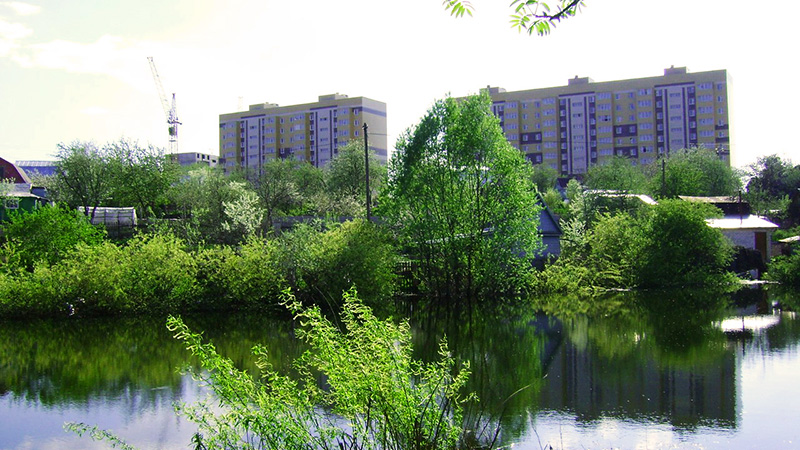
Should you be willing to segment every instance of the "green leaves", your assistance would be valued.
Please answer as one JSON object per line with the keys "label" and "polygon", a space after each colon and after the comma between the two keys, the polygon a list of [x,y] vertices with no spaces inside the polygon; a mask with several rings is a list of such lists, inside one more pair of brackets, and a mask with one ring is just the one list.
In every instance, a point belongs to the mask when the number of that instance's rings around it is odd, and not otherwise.
{"label": "green leaves", "polygon": [[459,17],[463,17],[465,13],[472,17],[472,10],[473,8],[471,2],[464,0],[444,0],[443,3],[446,11],[450,11],[452,16]]}
{"label": "green leaves", "polygon": [[431,291],[454,298],[470,298],[478,293],[499,292],[514,293],[518,288],[519,274],[527,269],[540,243],[537,231],[538,209],[529,165],[517,150],[508,143],[491,108],[489,97],[484,95],[457,100],[450,98],[436,102],[419,124],[399,139],[391,165],[389,182],[382,198],[382,214],[398,228],[412,256],[420,261],[422,267],[418,275]]}
{"label": "green leaves", "polygon": [[[585,0],[557,0],[553,1],[555,12],[551,13],[550,1],[534,0],[512,0],[510,7],[514,9],[510,22],[512,27],[520,31],[526,31],[531,36],[534,32],[540,36],[547,35],[560,21],[574,16],[584,4]],[[467,14],[472,16],[473,7],[469,1],[451,0],[444,0],[442,4],[454,17],[461,17]]]}
{"label": "green leaves", "polygon": [[[268,362],[268,349],[259,345],[253,348],[262,372],[260,380],[255,380],[218,353],[212,344],[204,342],[199,334],[191,332],[180,318],[170,317],[166,325],[200,361],[203,369],[193,374],[212,389],[215,397],[199,404],[178,406],[178,412],[198,424],[200,430],[193,440],[203,448],[249,449],[304,449],[358,448],[371,449],[455,448],[463,437],[461,407],[465,399],[460,392],[469,374],[469,367],[455,364],[444,342],[440,345],[440,360],[427,364],[411,359],[411,338],[408,322],[380,321],[358,298],[354,289],[344,294],[341,313],[336,323],[325,317],[317,307],[306,308],[286,290],[283,303],[299,325],[297,336],[309,345],[309,349],[295,364],[300,377],[291,378],[276,372]],[[325,379],[325,388],[320,387],[318,379]],[[219,407],[210,407],[212,399]]]}

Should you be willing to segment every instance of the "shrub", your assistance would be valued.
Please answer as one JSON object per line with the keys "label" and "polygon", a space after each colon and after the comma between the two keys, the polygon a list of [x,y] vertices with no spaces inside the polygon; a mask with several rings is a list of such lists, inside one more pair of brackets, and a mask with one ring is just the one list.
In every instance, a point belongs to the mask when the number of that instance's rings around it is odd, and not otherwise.
{"label": "shrub", "polygon": [[29,212],[16,212],[11,214],[7,223],[3,224],[3,234],[6,244],[3,250],[7,268],[17,265],[31,271],[35,263],[41,261],[51,265],[61,260],[80,243],[91,245],[99,244],[105,236],[105,231],[90,224],[87,218],[79,211],[71,210],[65,206],[44,206]]}
{"label": "shrub", "polygon": [[637,275],[639,285],[647,287],[692,284],[714,284],[728,279],[725,275],[732,256],[732,246],[719,229],[709,227],[705,220],[709,213],[708,206],[679,200],[661,200],[646,217],[642,225],[642,235],[646,238],[641,252],[642,260]]}
{"label": "shrub", "polygon": [[388,233],[370,222],[355,220],[339,224],[329,224],[326,230],[322,224],[301,225],[281,237],[282,259],[287,281],[294,290],[305,298],[311,298],[318,302],[332,302],[352,286],[356,286],[365,301],[377,301],[392,294],[394,285],[394,272],[397,256],[392,242]]}
{"label": "shrub", "polygon": [[800,252],[796,247],[791,255],[778,255],[773,258],[768,265],[768,270],[765,276],[766,279],[780,282],[782,284],[798,287],[800,287]]}
{"label": "shrub", "polygon": [[[262,373],[258,380],[237,368],[231,360],[221,356],[212,344],[203,342],[199,334],[192,333],[180,318],[168,318],[168,327],[200,361],[203,369],[192,373],[211,388],[212,400],[192,405],[178,405],[177,412],[200,426],[193,439],[194,448],[257,449],[353,449],[357,448],[412,449],[451,449],[463,443],[462,406],[465,399],[459,392],[469,376],[469,365],[457,366],[444,341],[440,345],[438,362],[424,363],[412,359],[411,336],[407,321],[398,324],[379,320],[358,299],[354,290],[344,294],[340,328],[324,317],[319,308],[304,308],[289,295],[285,303],[300,325],[298,335],[311,348],[295,362],[300,379],[284,376],[271,367],[266,347],[256,346],[253,350]],[[126,448],[132,448],[107,432],[84,424],[68,424],[67,428],[79,433],[90,432],[92,437]],[[320,388],[319,378],[325,379],[325,388]]]}

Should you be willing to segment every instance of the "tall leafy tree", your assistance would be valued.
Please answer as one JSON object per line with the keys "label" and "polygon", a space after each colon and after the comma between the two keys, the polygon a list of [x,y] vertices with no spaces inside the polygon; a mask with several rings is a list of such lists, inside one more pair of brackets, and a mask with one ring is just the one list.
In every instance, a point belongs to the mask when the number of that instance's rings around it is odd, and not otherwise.
{"label": "tall leafy tree", "polygon": [[653,195],[665,198],[674,198],[680,195],[699,196],[715,196],[736,195],[742,186],[740,175],[726,162],[719,158],[715,151],[701,147],[686,149],[671,153],[661,164],[652,164],[647,168],[651,183],[651,191]]}
{"label": "tall leafy tree", "polygon": [[585,180],[586,186],[590,189],[613,190],[634,193],[644,193],[646,190],[647,180],[640,166],[633,166],[630,159],[620,156],[614,156],[609,160],[601,164],[593,165],[588,169]]}
{"label": "tall leafy tree", "polygon": [[[328,192],[338,198],[347,197],[355,200],[357,204],[365,205],[366,193],[366,172],[365,168],[366,160],[363,140],[352,140],[338,150],[338,154],[332,159],[327,167],[327,188]],[[373,152],[369,152],[369,178],[371,199],[374,201],[386,177],[386,167],[379,161]]]}
{"label": "tall leafy tree", "polygon": [[492,113],[489,95],[483,94],[461,100],[449,98],[436,102],[417,126],[409,130],[399,139],[391,163],[388,184],[381,202],[386,219],[398,226],[408,248],[421,264],[420,276],[427,287],[439,294],[455,298],[489,292],[512,291],[519,288],[520,272],[530,269],[530,261],[541,243],[537,231],[539,209],[536,205],[535,189],[532,183],[530,166],[506,140],[496,118]]}
{"label": "tall leafy tree", "polygon": [[259,176],[254,180],[253,185],[264,209],[267,225],[271,228],[275,217],[282,214],[286,214],[292,209],[300,205],[302,201],[297,182],[297,168],[305,163],[292,159],[274,159],[267,162],[262,166]]}
{"label": "tall leafy tree", "polygon": [[156,215],[158,209],[167,203],[167,193],[171,185],[177,181],[180,173],[179,165],[164,155],[163,150],[152,146],[143,147],[132,141],[124,139],[106,145],[107,163],[110,167],[111,179],[111,202],[113,206],[135,206],[139,217],[144,217]]}
{"label": "tall leafy tree", "polygon": [[785,160],[774,154],[758,158],[757,162],[751,165],[748,169],[747,174],[750,178],[747,184],[747,190],[746,197],[755,211],[761,213],[774,209],[786,209],[789,197],[800,189],[800,165],[793,166],[792,161]]}
{"label": "tall leafy tree", "polygon": [[113,178],[107,161],[105,149],[99,148],[92,142],[75,141],[69,144],[58,144],[57,157],[55,176],[55,183],[60,197],[71,207],[82,207],[85,214],[93,219],[97,208],[107,201],[112,192]]}
{"label": "tall leafy tree", "polygon": [[543,194],[549,190],[555,188],[558,176],[558,172],[554,169],[544,164],[537,164],[532,166],[532,181],[539,192]]}

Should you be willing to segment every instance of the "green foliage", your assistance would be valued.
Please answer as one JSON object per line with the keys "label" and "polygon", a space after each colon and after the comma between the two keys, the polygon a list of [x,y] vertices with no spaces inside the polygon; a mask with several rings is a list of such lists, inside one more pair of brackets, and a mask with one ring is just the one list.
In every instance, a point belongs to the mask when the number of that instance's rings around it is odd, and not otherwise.
{"label": "green foliage", "polygon": [[419,275],[428,290],[453,298],[466,298],[481,292],[516,292],[520,287],[520,275],[530,268],[530,261],[540,246],[540,239],[537,232],[538,214],[535,190],[531,181],[530,166],[506,140],[496,117],[492,114],[489,96],[483,95],[460,100],[449,98],[437,102],[415,128],[408,131],[399,139],[390,167],[390,178],[381,202],[383,215],[399,229],[404,243],[421,265]]}
{"label": "green foliage", "polygon": [[219,287],[219,294],[207,293],[208,297],[224,296],[227,307],[238,306],[260,309],[276,307],[282,290],[287,286],[285,268],[281,266],[281,262],[285,257],[279,241],[253,237],[243,243],[236,252],[228,248],[204,251],[201,266],[207,278],[211,280],[210,287]]}
{"label": "green foliage", "polygon": [[[394,286],[396,255],[393,238],[383,229],[369,222],[360,220],[326,226],[301,225],[277,238],[268,239],[252,236],[238,247],[218,246],[188,250],[185,241],[169,233],[154,232],[137,236],[123,245],[108,242],[75,244],[71,251],[51,264],[43,261],[32,266],[28,273],[13,263],[6,263],[0,274],[0,315],[67,315],[124,314],[167,311],[171,312],[210,308],[261,309],[277,307],[281,290],[289,286],[303,299],[333,306],[339,294],[354,285],[363,290],[365,299],[376,304],[391,296]],[[6,256],[19,258],[10,249]]]}
{"label": "green foliage", "polygon": [[794,251],[789,255],[779,255],[772,258],[768,265],[768,270],[764,278],[770,280],[777,281],[783,284],[795,287],[800,287],[800,252],[795,244]]}
{"label": "green foliage", "polygon": [[[639,210],[633,213],[623,210],[610,214],[595,214],[590,224],[587,217],[577,212],[563,224],[562,253],[558,261],[528,280],[530,290],[535,293],[574,292],[581,286],[591,289],[682,286],[687,285],[721,285],[733,282],[733,275],[726,272],[732,256],[731,244],[718,229],[710,228],[704,220],[719,211],[704,204],[664,199],[657,205]],[[577,194],[570,206],[581,212],[583,196]]]}
{"label": "green foliage", "polygon": [[37,262],[52,265],[61,260],[80,243],[91,246],[100,243],[106,235],[104,231],[91,225],[86,216],[65,206],[51,206],[47,205],[28,212],[14,212],[2,226],[5,243],[1,250],[4,263],[0,267],[6,271],[21,267],[30,271]]}
{"label": "green foliage", "polygon": [[[177,209],[182,220],[173,226],[172,230],[194,245],[204,241],[214,243],[237,243],[245,238],[245,230],[252,230],[253,223],[258,220],[259,210],[254,208],[251,190],[239,180],[226,176],[219,170],[208,167],[193,168],[170,188],[169,197]],[[239,217],[235,214],[245,214]]]}
{"label": "green foliage", "polygon": [[178,179],[179,167],[176,163],[166,158],[162,150],[150,146],[146,148],[124,138],[100,147],[91,142],[76,141],[69,144],[58,144],[56,172],[53,178],[44,181],[52,198],[65,203],[74,208],[83,206],[85,215],[93,217],[95,208],[101,206],[134,206],[139,217],[149,217],[160,214],[166,205],[168,188]]}
{"label": "green foliage", "polygon": [[778,229],[773,232],[772,237],[772,241],[775,242],[791,237],[800,235],[800,225],[795,226],[795,227],[787,229]]}
{"label": "green foliage", "polygon": [[355,220],[339,224],[315,224],[298,226],[292,232],[281,235],[280,242],[283,247],[283,256],[282,265],[286,270],[288,283],[305,298],[310,298],[319,303],[335,303],[341,293],[353,286],[357,287],[363,299],[370,302],[377,302],[391,295],[394,285],[394,271],[397,259],[392,239],[384,229],[370,222],[363,220]]}
{"label": "green foliage", "polygon": [[[331,160],[326,168],[326,184],[329,192],[336,197],[347,197],[354,198],[359,204],[364,204],[366,197],[365,154],[363,141],[354,139],[349,141],[344,147],[338,149],[337,155]],[[371,199],[375,200],[386,178],[386,167],[379,162],[374,152],[369,152],[369,174]]]}
{"label": "green foliage", "polygon": [[662,200],[652,210],[652,214],[647,215],[641,227],[642,234],[647,238],[642,250],[642,265],[638,277],[640,286],[659,286],[697,284],[711,284],[723,281],[728,281],[724,275],[732,256],[732,249],[729,242],[718,229],[709,227],[704,220],[709,217],[709,208],[705,205],[677,200]]}
{"label": "green foliage", "polygon": [[83,207],[86,215],[93,218],[97,207],[101,206],[111,195],[113,179],[110,168],[106,161],[108,157],[106,149],[100,148],[92,142],[84,142],[76,141],[68,145],[62,143],[58,145],[56,169],[53,194],[56,195],[55,199],[67,203],[71,208]]}
{"label": "green foliage", "polygon": [[275,217],[286,214],[293,209],[299,207],[302,202],[301,196],[295,178],[297,168],[307,164],[293,159],[277,159],[269,160],[261,167],[258,175],[252,182],[263,208],[267,226],[271,229]]}
{"label": "green foliage", "polygon": [[630,159],[620,156],[615,156],[601,164],[591,165],[587,172],[585,183],[588,189],[609,190],[640,194],[645,193],[647,181],[645,176],[640,166],[633,166]]}
{"label": "green foliage", "polygon": [[[354,291],[345,294],[339,328],[323,316],[318,308],[304,308],[290,296],[285,303],[301,326],[297,335],[311,347],[297,362],[300,379],[293,379],[274,371],[268,359],[268,350],[260,345],[253,348],[262,373],[258,381],[236,368],[231,361],[219,355],[212,344],[203,343],[200,335],[192,333],[180,319],[170,317],[168,327],[200,361],[204,370],[193,374],[209,385],[214,395],[212,402],[220,406],[212,408],[210,401],[178,407],[178,412],[198,424],[200,430],[194,439],[200,448],[253,449],[365,448],[372,449],[454,448],[463,436],[461,425],[461,406],[464,400],[459,393],[469,374],[468,366],[458,367],[442,341],[439,362],[424,364],[412,359],[410,334],[407,322],[396,325],[390,321],[380,321],[358,299]],[[322,375],[327,388],[320,388],[317,381]]]}
{"label": "green foliage", "polygon": [[543,196],[543,200],[545,204],[552,212],[558,216],[561,216],[565,215],[567,211],[567,207],[559,191],[554,188],[549,188],[544,192]]}
{"label": "green foliage", "polygon": [[686,149],[671,153],[666,159],[665,165],[657,164],[652,164],[647,167],[651,187],[650,191],[652,195],[662,198],[675,198],[680,195],[695,196],[735,196],[742,187],[740,175],[732,169],[727,162],[720,159],[716,152],[701,147]]}
{"label": "green foliage", "polygon": [[[551,2],[547,2],[540,0],[513,0],[509,6],[515,10],[511,17],[512,28],[516,28],[520,31],[525,31],[531,36],[534,32],[540,36],[546,35],[560,22],[574,16],[584,4],[584,0],[558,0]],[[467,14],[471,16],[473,7],[470,1],[464,0],[444,0],[443,5],[446,11],[450,11],[452,16],[461,17]],[[555,11],[551,12],[551,3]]]}
{"label": "green foliage", "polygon": [[16,273],[0,276],[0,315],[23,314],[33,315],[78,314],[86,315],[168,311],[189,307],[198,294],[196,283],[196,266],[192,255],[184,250],[182,240],[169,236],[154,235],[135,238],[124,245],[105,242],[91,246],[81,243],[66,257],[51,266],[40,264],[36,265],[32,273]]}
{"label": "green foliage", "polygon": [[91,426],[83,423],[66,423],[64,426],[65,430],[72,432],[81,437],[85,434],[87,434],[95,441],[106,441],[111,448],[118,448],[124,450],[136,450],[136,448],[126,443],[115,435],[106,430],[102,430],[95,426]]}
{"label": "green foliage", "polygon": [[[793,166],[791,161],[782,159],[776,154],[758,158],[757,162],[750,166],[747,173],[750,177],[747,186],[746,199],[750,204],[754,213],[763,215],[772,210],[779,210],[784,217],[787,213],[791,196],[796,195],[800,186],[800,165]],[[800,217],[794,217],[796,224]]]}
{"label": "green foliage", "polygon": [[145,218],[161,215],[168,201],[167,193],[170,187],[179,180],[180,168],[179,164],[163,154],[163,150],[152,146],[143,147],[134,142],[124,139],[106,145],[105,150],[107,157],[105,164],[109,166],[111,187],[110,199],[103,205],[120,207],[135,206],[138,217]]}
{"label": "green foliage", "polygon": [[532,173],[531,177],[534,185],[539,193],[545,193],[550,190],[555,188],[558,176],[558,172],[554,169],[544,164],[537,164],[532,166]]}

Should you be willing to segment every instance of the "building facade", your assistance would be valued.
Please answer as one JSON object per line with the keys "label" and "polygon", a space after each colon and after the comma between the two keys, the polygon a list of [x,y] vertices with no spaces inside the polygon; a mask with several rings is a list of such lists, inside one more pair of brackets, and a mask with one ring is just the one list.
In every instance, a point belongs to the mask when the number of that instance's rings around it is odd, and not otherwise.
{"label": "building facade", "polygon": [[663,76],[596,83],[589,78],[573,78],[565,86],[510,92],[494,87],[487,88],[493,102],[493,108],[510,143],[521,150],[532,164],[546,164],[564,176],[584,174],[591,165],[601,163],[615,155],[630,158],[632,164],[650,164],[661,156],[684,148],[701,146],[716,150],[722,159],[729,161],[732,145],[729,109],[729,78],[726,70],[689,73],[685,67],[665,69]]}
{"label": "building facade", "polygon": [[283,107],[269,103],[251,105],[247,111],[223,114],[219,118],[219,134],[220,156],[226,172],[239,168],[257,170],[269,160],[279,158],[285,159],[292,158],[308,162],[317,167],[323,167],[337,154],[339,149],[353,139],[364,139],[363,124],[367,124],[369,147],[384,164],[387,159],[386,104],[378,101],[363,97],[350,98],[340,94],[319,96],[318,102]]}

